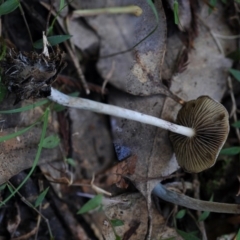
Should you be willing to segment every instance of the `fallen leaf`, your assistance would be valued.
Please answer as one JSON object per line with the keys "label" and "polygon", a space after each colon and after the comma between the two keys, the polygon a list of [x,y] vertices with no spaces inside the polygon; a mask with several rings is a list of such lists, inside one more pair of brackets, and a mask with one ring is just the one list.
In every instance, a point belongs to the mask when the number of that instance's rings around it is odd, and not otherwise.
{"label": "fallen leaf", "polygon": [[[131,240],[143,239],[147,236],[148,226],[148,213],[146,205],[146,201],[142,195],[138,193],[139,194],[126,194],[115,197],[111,199],[113,203],[110,202],[109,205],[104,208],[105,213],[107,217],[103,222],[102,229],[102,233],[105,239],[115,239],[115,233],[123,239],[133,239]],[[163,217],[159,214],[154,206],[152,206],[151,210],[155,216],[153,220],[153,233],[151,239],[165,239],[173,237],[174,239],[179,240],[183,238],[179,237],[174,229],[167,226],[165,221]],[[116,219],[121,220],[124,224],[120,226],[114,227],[114,232],[110,221]],[[113,202],[116,200],[117,204]]]}
{"label": "fallen leaf", "polygon": [[[4,183],[13,176],[25,169],[30,168],[32,165],[36,155],[38,146],[40,139],[42,129],[42,125],[40,124],[34,127],[27,132],[17,137],[11,139],[7,141],[0,143],[0,184]],[[9,134],[23,129],[33,123],[36,119],[42,115],[42,111],[41,108],[36,108],[29,111],[20,113],[10,114],[0,114],[0,118],[2,121],[0,124],[1,129],[0,136],[5,136]],[[41,156],[39,162],[39,164],[53,161],[57,160],[60,156],[59,148],[54,148],[52,149],[42,149]],[[6,99],[0,104],[1,111],[2,110],[14,108],[10,105],[12,102],[13,97]],[[55,133],[53,132],[57,130],[54,126],[54,121],[52,121],[52,124],[49,124],[49,135]],[[16,108],[20,106],[18,105]]]}
{"label": "fallen leaf", "polygon": [[[159,23],[158,23],[152,10],[147,1],[140,1],[133,0],[129,1],[115,1],[113,6],[112,1],[106,1],[103,3],[91,2],[93,3],[86,3],[85,1],[73,2],[72,4],[75,8],[88,9],[114,7],[136,5],[140,7],[143,11],[142,15],[138,16],[134,16],[133,14],[117,14],[107,15],[105,14],[87,17],[86,20],[89,24],[98,34],[101,40],[100,45],[100,58],[97,66],[100,73],[103,78],[106,78],[109,73],[112,69],[112,63],[116,63],[116,67],[112,73],[108,82],[112,84],[118,88],[131,94],[137,95],[166,94],[171,95],[166,87],[162,84],[161,75],[162,64],[165,52],[166,36],[166,24],[165,15],[160,1],[155,2],[155,6],[159,17]],[[129,49],[141,41],[144,37],[148,38],[133,49],[123,53],[121,52]],[[149,36],[148,35],[159,24],[155,32]]]}
{"label": "fallen leaf", "polygon": [[[178,169],[177,161],[172,158],[173,154],[167,131],[131,121],[112,117],[112,128],[114,139],[117,144],[127,146],[138,158],[135,172],[130,178],[137,187],[146,198],[147,202],[147,206],[150,214],[151,198],[151,192],[157,182],[161,181],[161,178],[169,175]],[[219,51],[210,33],[205,27],[201,26],[199,30],[199,35],[195,42],[195,48],[189,55],[189,63],[186,70],[173,79],[171,90],[177,93],[185,100],[194,99],[201,95],[208,95],[216,100],[220,100],[226,88],[227,68],[231,66],[231,61],[222,55]],[[151,96],[142,98],[132,96],[112,90],[108,101],[112,104],[134,110],[171,121],[173,122],[181,106],[169,98],[161,96]],[[167,79],[173,77],[175,61],[183,46],[182,42],[175,36],[168,38],[167,53],[165,61],[165,70],[162,75]],[[225,33],[231,34],[226,24],[222,22],[220,17],[221,12],[218,12],[219,15],[211,16],[212,22],[215,22],[215,29],[217,24],[219,29],[224,29]],[[224,49],[236,46],[231,43],[221,42],[224,46]],[[202,18],[206,18],[206,9],[203,9]],[[151,225],[148,233],[151,233]]]}
{"label": "fallen leaf", "polygon": [[106,116],[101,115],[87,111],[83,110],[69,109],[70,118],[72,122],[71,130],[72,134],[71,138],[72,144],[72,157],[76,162],[77,165],[75,175],[75,179],[79,179],[86,178],[91,179],[92,175],[105,169],[114,157],[113,146],[111,137],[108,128],[106,120]]}
{"label": "fallen leaf", "polygon": [[117,187],[122,188],[127,188],[129,184],[128,181],[126,181],[124,177],[134,174],[136,166],[137,161],[137,157],[138,156],[134,155],[125,160],[120,162],[114,166],[110,169],[103,173],[105,174],[102,175],[106,176],[104,183],[109,186],[116,184]]}

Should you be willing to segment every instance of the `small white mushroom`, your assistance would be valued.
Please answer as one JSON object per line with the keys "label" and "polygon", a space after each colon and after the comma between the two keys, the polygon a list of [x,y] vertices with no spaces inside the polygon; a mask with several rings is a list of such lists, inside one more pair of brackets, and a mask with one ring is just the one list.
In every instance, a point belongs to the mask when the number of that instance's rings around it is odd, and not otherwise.
{"label": "small white mushroom", "polygon": [[206,96],[198,97],[200,98],[185,103],[178,114],[176,124],[151,116],[131,110],[111,105],[80,98],[74,98],[66,95],[60,92],[55,89],[51,88],[51,94],[48,98],[53,101],[65,106],[88,110],[95,112],[132,120],[162,128],[171,131],[170,137],[179,164],[185,171],[197,173],[213,166],[220,151],[227,138],[229,130],[228,113],[223,105]]}

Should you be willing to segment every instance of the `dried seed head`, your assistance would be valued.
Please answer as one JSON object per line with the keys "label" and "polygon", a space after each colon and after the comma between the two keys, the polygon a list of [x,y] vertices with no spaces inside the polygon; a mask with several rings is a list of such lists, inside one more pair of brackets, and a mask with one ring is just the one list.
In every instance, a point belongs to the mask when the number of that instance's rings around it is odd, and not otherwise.
{"label": "dried seed head", "polygon": [[65,67],[65,63],[62,58],[63,54],[59,51],[56,53],[51,53],[48,57],[43,54],[38,54],[35,52],[26,53],[24,52],[18,52],[12,49],[8,49],[4,59],[0,61],[2,80],[3,84],[7,87],[8,91],[15,94],[16,96],[15,104],[22,100],[32,98],[34,99],[39,98],[50,96],[51,92],[51,85],[55,80],[60,71]]}
{"label": "dried seed head", "polygon": [[209,168],[215,164],[218,154],[226,140],[228,135],[229,129],[228,113],[224,107],[224,106],[207,96],[202,96],[195,100],[190,101],[185,104],[179,112],[176,121],[177,124],[193,128],[195,131],[195,135],[191,138],[171,132],[170,136],[178,163],[185,171],[190,172],[197,173]]}

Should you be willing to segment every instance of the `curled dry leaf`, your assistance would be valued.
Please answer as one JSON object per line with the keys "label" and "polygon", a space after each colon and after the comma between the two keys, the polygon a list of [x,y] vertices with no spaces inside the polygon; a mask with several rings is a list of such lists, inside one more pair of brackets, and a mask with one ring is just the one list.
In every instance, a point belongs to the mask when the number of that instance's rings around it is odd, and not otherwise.
{"label": "curled dry leaf", "polygon": [[[103,220],[102,231],[103,234],[106,239],[115,239],[114,233],[111,225],[110,220],[115,220],[117,219],[122,221],[123,225],[115,227],[116,234],[122,238],[120,239],[134,239],[132,240],[143,239],[147,236],[148,226],[148,212],[146,206],[146,202],[144,198],[141,194],[125,194],[111,199],[112,201],[105,209],[105,213],[107,217],[104,222]],[[165,221],[163,217],[158,213],[156,208],[152,205],[151,210],[155,217],[153,221],[153,233],[151,239],[165,239],[169,238],[174,237],[174,239],[180,240],[181,238],[177,236],[177,234],[175,230],[167,226]]]}
{"label": "curled dry leaf", "polygon": [[83,178],[92,178],[92,175],[106,168],[110,162],[114,157],[113,147],[111,137],[108,129],[106,116],[101,115],[88,111],[83,110],[69,109],[69,115],[72,122],[72,157],[76,162],[77,166],[75,176],[76,180]]}
{"label": "curled dry leaf", "polygon": [[128,186],[128,182],[123,178],[133,174],[134,174],[136,166],[137,161],[137,157],[138,156],[134,155],[125,160],[120,162],[116,165],[104,173],[104,175],[108,176],[106,180],[105,181],[106,184],[110,186],[114,184],[116,184],[117,187],[122,188],[127,188]]}
{"label": "curled dry leaf", "polygon": [[[23,170],[31,167],[36,155],[41,133],[41,128],[36,128],[36,127],[20,136],[4,142],[0,142],[0,184],[4,183],[10,178],[18,173]],[[58,148],[52,149],[43,149],[41,155],[39,164],[52,161],[57,160],[60,156]],[[9,128],[10,129],[4,129],[0,136],[5,136],[11,133],[15,133],[15,128]],[[17,128],[18,131],[24,128]]]}
{"label": "curled dry leaf", "polygon": [[[156,1],[155,4],[159,19],[158,27],[154,33],[150,35],[147,39],[133,49],[123,53],[121,52],[129,49],[146,37],[157,25],[157,21],[153,12],[153,11],[146,1],[140,1],[133,0],[129,1],[115,1],[113,6],[112,1],[105,1],[104,3],[90,2],[80,1],[78,6],[75,2],[73,6],[83,9],[88,9],[114,7],[134,5],[138,5],[144,12],[138,17],[131,14],[123,14],[101,15],[85,18],[88,22],[96,31],[101,39],[100,50],[100,56],[97,67],[103,78],[105,78],[111,70],[112,63],[116,62],[116,67],[109,80],[110,83],[124,91],[136,95],[167,94],[169,95],[168,89],[162,84],[161,75],[162,64],[165,52],[166,34],[166,24],[165,15],[160,1]],[[110,55],[112,57],[106,57]]]}
{"label": "curled dry leaf", "polygon": [[[0,184],[4,183],[13,176],[23,170],[31,167],[35,158],[37,151],[42,129],[42,125],[40,124],[31,129],[27,132],[19,136],[4,142],[0,142]],[[29,111],[24,112],[20,113],[10,114],[0,114],[0,125],[1,129],[0,136],[5,136],[14,132],[19,131],[25,128],[31,124],[39,118],[43,113],[41,108],[36,108]],[[54,148],[52,149],[42,149],[41,156],[39,160],[39,164],[54,161],[60,158],[60,153],[59,148]],[[9,98],[4,100],[0,105],[0,110],[12,109],[13,95]],[[52,117],[50,114],[52,124],[49,124],[48,134],[56,132],[57,126],[55,126],[54,115]]]}

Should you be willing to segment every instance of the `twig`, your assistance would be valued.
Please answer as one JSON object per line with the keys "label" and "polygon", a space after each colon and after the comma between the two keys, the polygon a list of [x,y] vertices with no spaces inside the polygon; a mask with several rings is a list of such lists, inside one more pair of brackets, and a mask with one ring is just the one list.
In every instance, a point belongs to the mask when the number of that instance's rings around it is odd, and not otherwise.
{"label": "twig", "polygon": [[171,203],[186,207],[187,208],[196,210],[201,211],[207,211],[219,213],[226,213],[239,214],[240,212],[240,204],[230,204],[213,202],[198,200],[179,193],[168,190],[166,187],[159,183],[160,184],[156,185],[152,192],[152,193],[156,195],[162,199]]}
{"label": "twig", "polygon": [[84,17],[97,15],[104,14],[134,14],[135,16],[139,16],[141,15],[143,11],[142,10],[139,6],[133,5],[129,5],[131,6],[112,7],[105,8],[91,9],[77,10],[73,11],[72,17],[76,18],[77,17]]}
{"label": "twig", "polygon": [[102,94],[103,95],[105,91],[105,88],[109,80],[112,76],[113,73],[115,69],[115,61],[113,61],[112,64],[111,68],[109,72],[105,78],[104,82],[103,82],[101,90]]}
{"label": "twig", "polygon": [[[199,199],[200,199],[200,193],[199,195],[200,186],[198,178],[198,175],[197,174],[193,174],[194,178],[194,185],[193,183],[194,187],[194,198]],[[202,240],[207,240],[207,236],[205,226],[204,221],[200,221],[196,224],[198,225],[200,230],[202,234]],[[201,213],[202,212],[198,211],[197,212],[198,219],[200,217]]]}
{"label": "twig", "polygon": [[[39,239],[38,238],[38,234],[41,221],[41,219],[42,219],[40,214],[38,215],[37,224],[37,230],[35,236],[35,240]],[[39,181],[39,189],[41,193],[44,189],[43,188],[43,183],[40,179]],[[39,212],[41,212],[42,206],[42,201],[39,206]]]}
{"label": "twig", "polygon": [[37,229],[37,227],[34,228],[29,232],[19,237],[13,238],[10,239],[12,240],[26,240],[30,239],[30,237],[34,235],[36,233]]}
{"label": "twig", "polygon": [[100,188],[94,184],[95,176],[94,172],[92,178],[91,182],[91,186],[94,191],[98,194],[104,194],[108,196],[112,196],[113,195],[109,192],[104,190],[105,189]]}
{"label": "twig", "polygon": [[220,52],[220,53],[224,55],[224,51],[221,44],[217,38],[216,39],[215,33],[213,33],[211,29],[204,21],[201,17],[197,15],[198,18],[201,22],[208,30],[216,44]]}
{"label": "twig", "polygon": [[25,14],[23,9],[21,5],[21,3],[19,3],[19,8],[21,13],[24,20],[24,22],[26,26],[29,37],[32,45],[32,49],[33,47],[33,41],[32,36],[30,31],[29,26],[25,17]]}
{"label": "twig", "polygon": [[[44,220],[47,225],[49,233],[51,239],[53,239],[53,235],[51,229],[48,219],[36,208],[34,207],[32,203],[30,203],[24,196],[23,197],[19,191],[16,193],[20,196],[22,201],[28,206],[38,213]],[[9,181],[7,183],[14,189],[16,189],[14,185]]]}
{"label": "twig", "polygon": [[218,38],[229,40],[232,40],[240,38],[240,35],[236,35],[226,36],[220,34],[214,33],[214,35]]}
{"label": "twig", "polygon": [[81,67],[79,62],[76,56],[76,52],[75,54],[73,51],[68,44],[69,43],[64,42],[65,47],[67,48],[68,52],[70,55],[76,69],[79,77],[84,89],[85,89],[86,94],[90,94],[90,91],[86,80]]}

